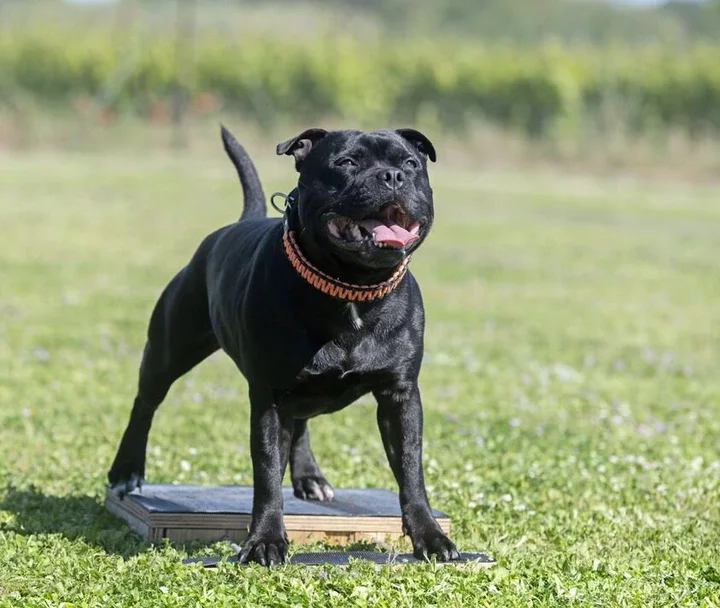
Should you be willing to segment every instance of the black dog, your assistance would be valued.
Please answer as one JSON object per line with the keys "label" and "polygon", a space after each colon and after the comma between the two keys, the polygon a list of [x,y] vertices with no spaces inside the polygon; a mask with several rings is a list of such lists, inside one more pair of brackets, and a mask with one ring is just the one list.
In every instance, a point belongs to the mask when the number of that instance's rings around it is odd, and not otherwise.
{"label": "black dog", "polygon": [[423,418],[418,380],[423,352],[424,312],[419,286],[407,270],[410,255],[427,236],[435,216],[426,163],[436,160],[434,147],[424,134],[411,129],[377,132],[308,130],[276,146],[278,154],[293,155],[299,175],[298,186],[289,197],[284,220],[266,218],[265,196],[254,166],[241,145],[223,128],[224,147],[240,175],[246,205],[239,221],[207,236],[188,264],[168,284],[152,312],[140,371],[137,397],[108,478],[114,491],[129,494],[143,482],[146,446],[153,415],[173,382],[221,347],[228,354],[248,381],[251,407],[251,445],[254,491],[252,525],[239,559],[269,565],[285,562],[288,545],[283,522],[281,484],[288,461],[295,494],[304,499],[331,500],[334,492],[319,469],[309,445],[308,418],[337,411],[371,391],[378,402],[377,420],[389,462],[399,486],[404,532],[410,535],[416,556],[446,561],[458,558],[458,552],[432,516],[426,492],[421,458]]}

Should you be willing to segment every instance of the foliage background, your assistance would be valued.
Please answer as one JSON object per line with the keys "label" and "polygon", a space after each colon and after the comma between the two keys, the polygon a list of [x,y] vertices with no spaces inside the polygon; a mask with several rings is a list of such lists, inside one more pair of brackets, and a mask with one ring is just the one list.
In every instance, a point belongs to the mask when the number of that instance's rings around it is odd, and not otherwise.
{"label": "foliage background", "polygon": [[664,138],[678,132],[693,140],[717,137],[720,126],[720,5],[716,2],[696,4],[672,3],[656,8],[632,8],[581,0],[409,2],[405,0],[296,3],[127,1],[112,5],[72,6],[47,0],[7,3],[0,15],[0,99],[17,113],[32,105],[83,112],[96,107],[108,121],[121,112],[161,121],[188,110],[204,113],[220,110],[234,113],[265,129],[280,121],[308,122],[335,119],[363,124],[402,122],[426,125],[457,136],[479,123],[535,138],[568,139],[613,131]]}

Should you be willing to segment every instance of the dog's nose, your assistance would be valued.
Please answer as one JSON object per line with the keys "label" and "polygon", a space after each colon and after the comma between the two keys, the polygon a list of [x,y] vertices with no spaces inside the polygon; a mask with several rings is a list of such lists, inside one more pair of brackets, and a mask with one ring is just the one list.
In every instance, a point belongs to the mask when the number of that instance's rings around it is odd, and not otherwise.
{"label": "dog's nose", "polygon": [[388,169],[380,172],[380,178],[387,187],[393,190],[398,189],[403,185],[405,177],[403,172],[399,170],[395,169]]}

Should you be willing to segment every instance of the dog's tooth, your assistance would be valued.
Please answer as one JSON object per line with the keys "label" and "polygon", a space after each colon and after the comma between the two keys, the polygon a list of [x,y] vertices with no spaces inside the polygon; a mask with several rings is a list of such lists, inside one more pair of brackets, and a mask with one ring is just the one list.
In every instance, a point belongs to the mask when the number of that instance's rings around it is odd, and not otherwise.
{"label": "dog's tooth", "polygon": [[359,226],[356,224],[352,224],[350,231],[352,236],[353,236],[354,240],[359,241],[363,240],[362,234],[361,234]]}
{"label": "dog's tooth", "polygon": [[330,222],[328,226],[330,234],[335,237],[339,237],[340,235],[338,227],[336,223],[334,222]]}

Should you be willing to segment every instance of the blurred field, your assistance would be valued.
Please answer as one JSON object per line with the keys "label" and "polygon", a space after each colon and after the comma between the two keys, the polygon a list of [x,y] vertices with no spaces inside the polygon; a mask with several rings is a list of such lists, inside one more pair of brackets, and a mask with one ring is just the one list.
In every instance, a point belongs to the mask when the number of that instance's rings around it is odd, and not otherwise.
{"label": "blurred field", "polygon": [[94,127],[134,117],[150,123],[168,123],[174,119],[232,113],[268,132],[280,122],[316,122],[331,119],[369,126],[382,122],[405,123],[469,140],[479,130],[492,128],[512,137],[553,145],[576,155],[641,138],[656,150],[670,151],[679,137],[694,151],[710,145],[717,160],[720,117],[720,2],[683,8],[632,9],[607,3],[570,0],[420,0],[408,5],[406,0],[283,2],[129,0],[93,5],[42,0],[5,0],[0,17],[0,148],[13,138],[28,139],[39,116],[65,114]]}
{"label": "blurred field", "polygon": [[[461,549],[491,551],[500,565],[483,574],[429,566],[378,572],[361,564],[349,570],[222,568],[214,574],[179,564],[186,554],[215,553],[223,547],[149,547],[100,507],[106,473],[129,412],[148,315],[159,291],[209,230],[237,218],[241,203],[240,187],[212,129],[206,154],[97,153],[4,155],[0,162],[0,274],[0,606],[306,606],[394,606],[558,605],[719,606],[720,482],[720,187],[668,180],[645,183],[632,178],[570,177],[551,172],[484,170],[466,158],[466,169],[453,168],[443,157],[432,167],[438,216],[435,232],[413,262],[428,308],[427,358],[422,377],[426,415],[426,471],[433,505],[451,514]],[[150,440],[148,478],[154,482],[250,483],[247,386],[224,355],[217,355],[177,383],[159,413]],[[395,487],[375,428],[372,404],[366,400],[338,414],[312,422],[313,444],[322,467],[334,485]],[[289,160],[270,156],[273,142],[254,140],[248,148],[259,161],[267,192],[290,189],[294,176]]]}

